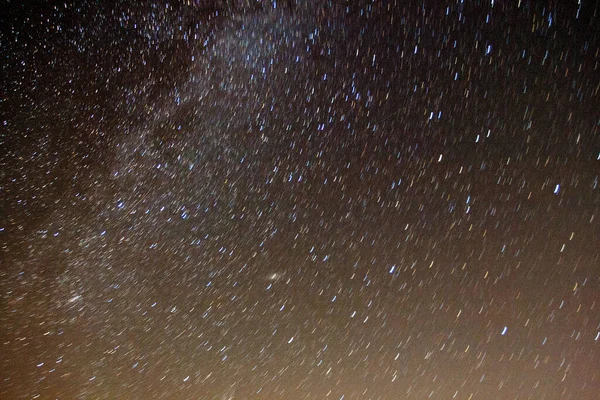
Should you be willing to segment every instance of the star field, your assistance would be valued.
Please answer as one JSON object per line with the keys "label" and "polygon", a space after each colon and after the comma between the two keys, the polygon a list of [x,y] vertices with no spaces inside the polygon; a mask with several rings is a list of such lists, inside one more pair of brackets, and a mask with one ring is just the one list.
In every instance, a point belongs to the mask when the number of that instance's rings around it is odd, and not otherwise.
{"label": "star field", "polygon": [[0,106],[0,399],[346,399],[567,399],[600,399],[600,7],[592,1],[296,1],[31,2],[9,1],[9,11],[1,17],[0,52],[2,63]]}

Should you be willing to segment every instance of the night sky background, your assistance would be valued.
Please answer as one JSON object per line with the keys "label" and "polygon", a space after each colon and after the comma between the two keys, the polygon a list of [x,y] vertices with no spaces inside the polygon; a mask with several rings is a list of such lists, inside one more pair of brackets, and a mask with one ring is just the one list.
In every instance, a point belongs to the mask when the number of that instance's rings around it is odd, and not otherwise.
{"label": "night sky background", "polygon": [[313,399],[317,400],[384,399],[600,399],[600,2],[596,0],[549,1],[467,0],[443,1],[245,0],[152,2],[146,1],[5,1],[0,19],[0,399]]}

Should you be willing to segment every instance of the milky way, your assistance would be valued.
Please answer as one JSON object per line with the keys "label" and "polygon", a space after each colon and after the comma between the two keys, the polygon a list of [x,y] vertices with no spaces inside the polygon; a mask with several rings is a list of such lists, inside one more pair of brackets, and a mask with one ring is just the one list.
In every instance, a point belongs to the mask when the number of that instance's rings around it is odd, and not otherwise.
{"label": "milky way", "polygon": [[269,1],[69,2],[9,2],[10,11],[1,17],[0,185],[0,398],[5,399],[578,399],[598,399],[600,376],[600,6],[592,1]]}

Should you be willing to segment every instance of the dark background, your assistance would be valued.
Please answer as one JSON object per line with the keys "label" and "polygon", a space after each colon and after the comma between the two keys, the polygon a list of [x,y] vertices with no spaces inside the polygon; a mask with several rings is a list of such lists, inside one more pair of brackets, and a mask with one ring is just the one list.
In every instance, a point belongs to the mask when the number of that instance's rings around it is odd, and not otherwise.
{"label": "dark background", "polygon": [[6,2],[0,21],[1,94],[0,103],[0,397],[10,399],[426,399],[595,399],[600,389],[600,224],[600,80],[599,5],[597,1],[427,1],[279,1],[117,2]]}

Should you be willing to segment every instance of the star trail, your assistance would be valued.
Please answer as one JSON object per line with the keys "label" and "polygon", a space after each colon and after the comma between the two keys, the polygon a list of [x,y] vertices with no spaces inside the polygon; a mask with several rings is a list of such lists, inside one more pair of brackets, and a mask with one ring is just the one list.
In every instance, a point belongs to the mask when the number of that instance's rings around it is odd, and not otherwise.
{"label": "star trail", "polygon": [[1,90],[0,112],[0,399],[111,399],[234,400],[558,399],[592,400],[600,398],[600,14],[599,1],[467,0],[416,1],[318,0],[60,1],[10,1],[0,17]]}

